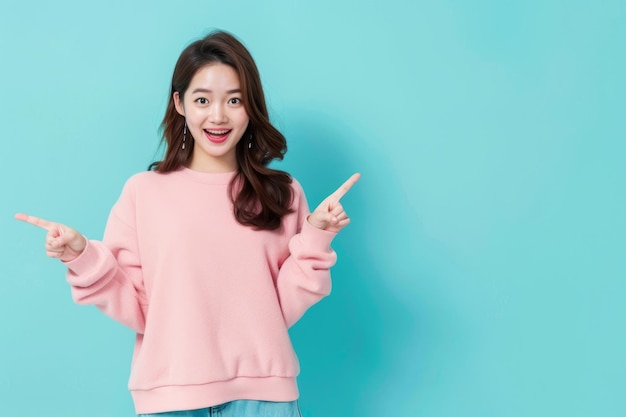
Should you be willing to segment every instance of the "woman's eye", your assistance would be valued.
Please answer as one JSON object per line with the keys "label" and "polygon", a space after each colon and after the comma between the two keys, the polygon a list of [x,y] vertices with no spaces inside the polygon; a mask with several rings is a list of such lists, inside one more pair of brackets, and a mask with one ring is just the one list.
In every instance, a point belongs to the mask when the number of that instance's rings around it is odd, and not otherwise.
{"label": "woman's eye", "polygon": [[230,104],[239,104],[241,103],[241,99],[239,98],[231,98],[229,101]]}
{"label": "woman's eye", "polygon": [[196,102],[200,104],[207,104],[208,102],[209,101],[205,98],[200,98],[196,99]]}

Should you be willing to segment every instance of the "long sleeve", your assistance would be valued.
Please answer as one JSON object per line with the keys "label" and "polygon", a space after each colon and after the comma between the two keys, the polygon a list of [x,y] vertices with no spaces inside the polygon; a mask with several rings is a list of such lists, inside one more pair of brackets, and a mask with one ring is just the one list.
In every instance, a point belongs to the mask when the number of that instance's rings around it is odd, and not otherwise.
{"label": "long sleeve", "polygon": [[[133,209],[132,192],[127,185],[110,214],[102,242],[90,240],[82,254],[72,261],[65,263],[68,268],[67,280],[72,287],[72,297],[77,304],[93,304],[107,315],[138,333],[143,333],[145,328],[145,314],[148,307],[143,286],[142,273],[135,229],[129,224]],[[122,217],[129,220],[123,221]]]}
{"label": "long sleeve", "polygon": [[297,322],[308,309],[330,293],[331,286],[330,268],[336,263],[336,254],[329,245],[337,233],[321,230],[308,223],[307,218],[310,213],[305,195],[299,184],[294,181],[294,189],[296,193],[296,218],[299,226],[298,231],[289,241],[289,255],[280,268],[276,281],[277,290],[282,312],[287,326],[290,327]]}

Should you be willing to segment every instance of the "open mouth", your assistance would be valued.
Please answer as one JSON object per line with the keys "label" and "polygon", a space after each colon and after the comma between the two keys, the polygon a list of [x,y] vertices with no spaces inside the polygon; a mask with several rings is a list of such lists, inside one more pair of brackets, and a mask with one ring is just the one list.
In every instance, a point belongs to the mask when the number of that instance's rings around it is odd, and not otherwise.
{"label": "open mouth", "polygon": [[211,141],[216,143],[220,143],[226,140],[232,129],[222,130],[204,129],[205,136]]}

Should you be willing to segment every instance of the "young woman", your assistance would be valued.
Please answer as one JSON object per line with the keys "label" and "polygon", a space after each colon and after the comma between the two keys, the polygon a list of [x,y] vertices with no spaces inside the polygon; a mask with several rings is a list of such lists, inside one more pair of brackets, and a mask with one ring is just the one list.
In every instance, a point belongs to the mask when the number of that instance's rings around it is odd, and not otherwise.
{"label": "young woman", "polygon": [[19,213],[15,218],[46,229],[46,255],[58,258],[68,267],[67,277],[75,302],[95,305],[106,314],[137,332],[129,384],[137,414],[168,416],[299,416],[297,379],[299,365],[287,331],[307,309],[331,292],[330,269],[337,257],[329,245],[336,234],[350,222],[339,200],[360,177],[355,174],[310,213],[302,187],[286,173],[267,166],[286,152],[286,139],[270,124],[258,70],[249,52],[234,36],[218,31],[189,45],[180,55],[174,71],[169,104],[162,125],[166,151],[164,159],[151,165],[151,170],[130,177],[111,211],[102,241],[90,240],[68,226]]}

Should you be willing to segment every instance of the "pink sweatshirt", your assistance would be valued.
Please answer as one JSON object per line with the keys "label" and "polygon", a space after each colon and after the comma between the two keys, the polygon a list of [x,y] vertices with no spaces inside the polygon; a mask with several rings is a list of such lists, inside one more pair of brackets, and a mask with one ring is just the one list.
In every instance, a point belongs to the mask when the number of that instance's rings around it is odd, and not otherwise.
{"label": "pink sweatshirt", "polygon": [[292,401],[298,398],[297,378],[299,366],[287,329],[296,322],[308,308],[330,292],[331,285],[329,269],[337,259],[329,244],[336,234],[315,228],[306,221],[309,209],[301,186],[294,179],[292,186],[294,192],[293,213],[284,217],[281,228],[275,231],[256,231],[235,221],[227,187],[234,173],[202,173],[185,168],[171,173],[144,172],[130,177],[109,217],[103,241],[89,241],[83,253],[66,265],[74,299],[79,304],[94,304],[106,314],[137,332],[129,385],[137,413],[151,413],[208,407],[237,399]]}

